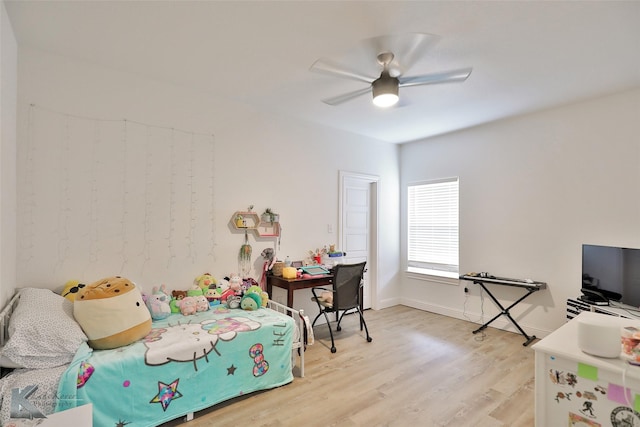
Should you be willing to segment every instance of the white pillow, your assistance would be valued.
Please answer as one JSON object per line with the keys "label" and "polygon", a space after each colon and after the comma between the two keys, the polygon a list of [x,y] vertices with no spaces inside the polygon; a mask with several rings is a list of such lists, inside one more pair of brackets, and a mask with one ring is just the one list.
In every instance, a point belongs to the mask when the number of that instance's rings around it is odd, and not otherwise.
{"label": "white pillow", "polygon": [[47,289],[26,288],[21,290],[19,302],[10,319],[9,326],[9,339],[0,351],[0,355],[25,368],[48,368],[60,366],[71,362],[77,350],[82,343],[87,341],[87,337],[73,317],[73,303],[65,298]]}

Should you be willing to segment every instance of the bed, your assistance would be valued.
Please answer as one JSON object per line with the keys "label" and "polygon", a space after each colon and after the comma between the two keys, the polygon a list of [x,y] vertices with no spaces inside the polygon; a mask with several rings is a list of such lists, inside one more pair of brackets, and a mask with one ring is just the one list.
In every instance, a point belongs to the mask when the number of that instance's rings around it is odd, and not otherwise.
{"label": "bed", "polygon": [[10,419],[36,418],[90,403],[93,407],[93,426],[155,426],[177,418],[192,419],[195,412],[233,398],[261,390],[276,388],[293,382],[293,370],[296,364],[300,376],[304,376],[305,317],[303,313],[272,301],[264,308],[252,311],[229,309],[222,305],[194,315],[173,314],[166,319],[154,321],[152,331],[143,339],[129,345],[111,350],[93,350],[87,344],[86,337],[73,318],[73,303],[48,290],[27,288],[18,292],[0,314],[0,364],[14,369],[0,380],[0,424],[8,425]]}

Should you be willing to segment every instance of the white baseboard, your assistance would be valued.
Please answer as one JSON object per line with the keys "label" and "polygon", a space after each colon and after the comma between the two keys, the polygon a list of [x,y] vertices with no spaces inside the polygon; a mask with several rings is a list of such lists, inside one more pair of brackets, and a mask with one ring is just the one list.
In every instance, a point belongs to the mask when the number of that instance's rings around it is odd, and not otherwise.
{"label": "white baseboard", "polygon": [[392,307],[398,305],[406,305],[402,303],[402,298],[398,297],[393,297],[395,298],[391,298],[380,301],[379,302],[377,307],[374,307],[374,309],[383,309]]}

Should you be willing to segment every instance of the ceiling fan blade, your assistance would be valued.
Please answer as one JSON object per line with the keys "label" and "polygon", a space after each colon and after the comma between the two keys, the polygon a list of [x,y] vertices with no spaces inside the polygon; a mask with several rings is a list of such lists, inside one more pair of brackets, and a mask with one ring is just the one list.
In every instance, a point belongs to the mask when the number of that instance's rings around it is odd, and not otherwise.
{"label": "ceiling fan blade", "polygon": [[409,77],[399,77],[399,87],[405,87],[422,85],[435,84],[466,81],[472,71],[472,67],[461,69]]}
{"label": "ceiling fan blade", "polygon": [[408,35],[408,39],[404,42],[403,49],[398,51],[398,55],[402,58],[402,62],[403,70],[406,71],[412,67],[417,61],[419,57],[423,56],[426,52],[434,44],[440,40],[439,36],[433,34],[421,33],[413,33]]}
{"label": "ceiling fan blade", "polygon": [[331,98],[323,99],[322,101],[327,104],[333,106],[338,105],[351,100],[360,96],[371,92],[371,87],[364,88],[337,96]]}
{"label": "ceiling fan blade", "polygon": [[310,71],[336,76],[348,78],[354,80],[370,83],[378,77],[371,77],[356,71],[351,70],[346,67],[329,61],[325,59],[319,59],[310,66]]}
{"label": "ceiling fan blade", "polygon": [[436,42],[440,40],[440,36],[426,33],[404,33],[402,34],[393,34],[380,36],[367,39],[361,42],[362,48],[362,52],[366,54],[366,58],[375,58],[379,54],[385,52],[392,52],[395,58],[388,64],[388,68],[392,76],[397,77],[407,72]]}

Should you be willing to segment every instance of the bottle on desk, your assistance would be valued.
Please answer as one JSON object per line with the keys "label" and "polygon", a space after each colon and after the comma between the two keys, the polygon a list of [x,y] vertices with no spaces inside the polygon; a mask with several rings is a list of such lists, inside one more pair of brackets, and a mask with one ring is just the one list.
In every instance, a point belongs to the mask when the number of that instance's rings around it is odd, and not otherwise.
{"label": "bottle on desk", "polygon": [[285,259],[285,267],[291,267],[292,263],[289,256],[288,255]]}

